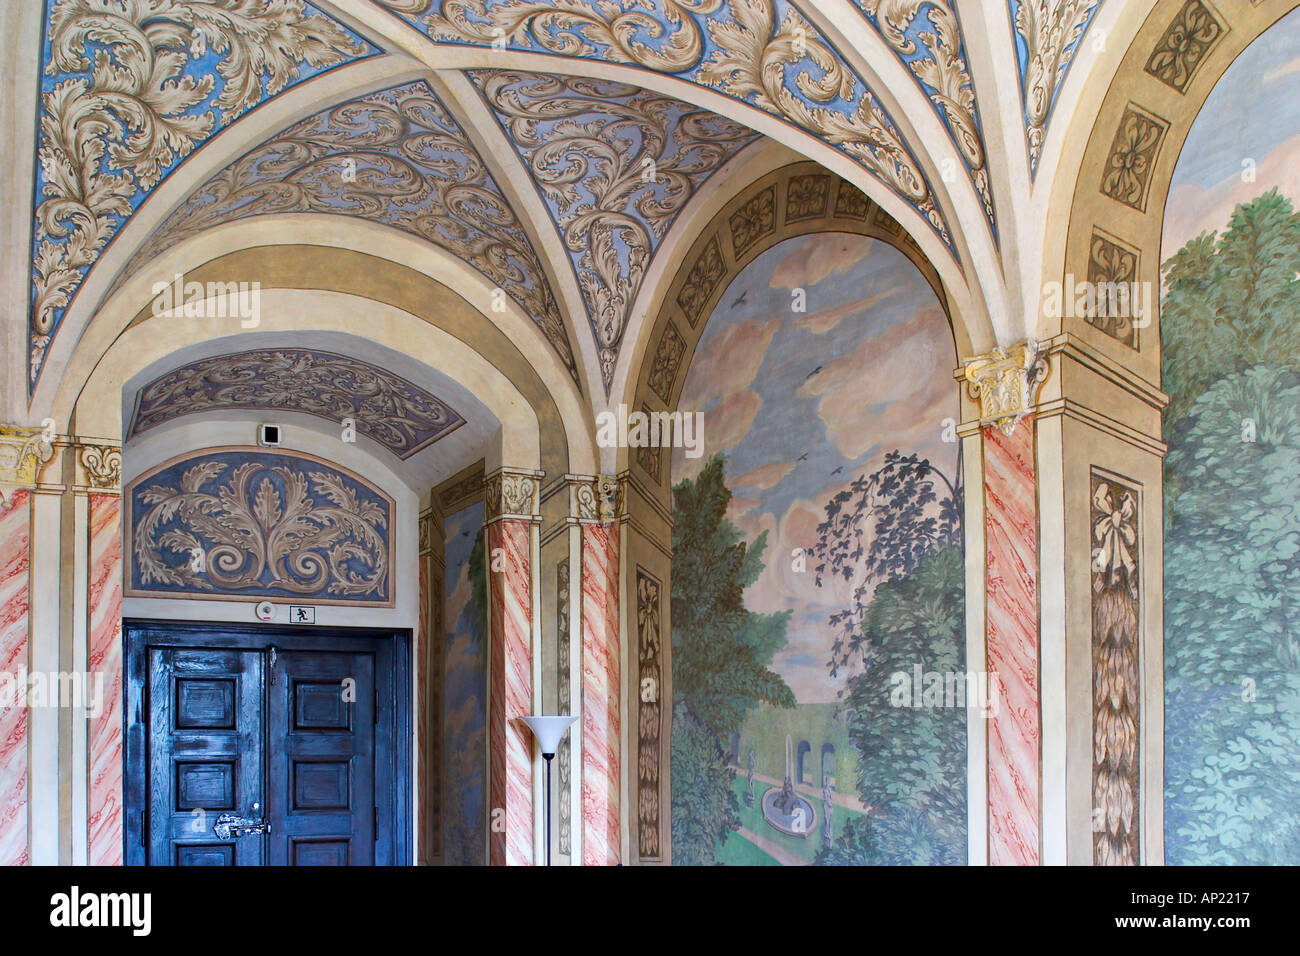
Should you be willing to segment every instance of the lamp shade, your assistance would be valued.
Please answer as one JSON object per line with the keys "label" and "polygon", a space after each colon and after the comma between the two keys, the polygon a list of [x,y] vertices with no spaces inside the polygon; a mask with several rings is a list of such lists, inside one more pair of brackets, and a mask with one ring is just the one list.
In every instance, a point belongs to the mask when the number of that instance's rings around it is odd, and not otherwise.
{"label": "lamp shade", "polygon": [[523,717],[523,721],[529,726],[543,754],[553,754],[557,752],[559,744],[569,726],[576,720],[577,716],[543,716],[535,715]]}

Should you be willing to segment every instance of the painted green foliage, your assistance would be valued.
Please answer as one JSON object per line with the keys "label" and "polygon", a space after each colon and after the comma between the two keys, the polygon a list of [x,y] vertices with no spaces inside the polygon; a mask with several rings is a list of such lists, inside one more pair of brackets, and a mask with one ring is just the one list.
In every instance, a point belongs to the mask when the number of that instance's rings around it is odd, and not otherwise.
{"label": "painted green foliage", "polygon": [[911,678],[917,664],[924,673],[959,674],[964,670],[964,565],[961,547],[953,545],[922,558],[910,574],[878,586],[867,610],[861,628],[871,652],[871,661],[864,672],[851,679],[845,703],[850,709],[849,735],[859,753],[857,788],[861,799],[872,808],[871,816],[853,820],[854,837],[819,854],[818,863],[959,865],[966,861],[966,711],[960,706],[933,706],[923,697],[915,707],[911,690],[900,700],[898,674]]}
{"label": "painted green foliage", "polygon": [[731,495],[724,482],[725,456],[714,455],[694,481],[685,478],[673,488],[672,645],[674,682],[674,708],[672,738],[672,835],[675,864],[714,864],[715,848],[738,823],[738,803],[731,784],[735,772],[727,766],[723,742],[739,730],[748,709],[761,701],[784,707],[795,707],[795,698],[785,681],[768,667],[775,652],[784,645],[789,612],[761,615],[745,609],[743,592],[760,574],[767,535],[763,533],[749,546],[725,514]]}
{"label": "painted green foliage", "polygon": [[1204,234],[1192,240],[1165,264],[1167,291],[1162,307],[1163,382],[1171,398],[1164,425],[1170,448],[1165,464],[1166,859],[1172,863],[1300,863],[1300,534],[1300,216],[1276,189],[1236,208],[1223,235]]}

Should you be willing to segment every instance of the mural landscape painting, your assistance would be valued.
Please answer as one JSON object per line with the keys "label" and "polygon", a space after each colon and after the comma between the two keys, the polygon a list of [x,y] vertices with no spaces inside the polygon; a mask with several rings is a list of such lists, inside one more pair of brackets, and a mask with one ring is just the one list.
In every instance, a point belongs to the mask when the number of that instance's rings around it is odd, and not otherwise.
{"label": "mural landscape painting", "polygon": [[[1300,212],[1300,138],[1286,135],[1300,122],[1300,14],[1293,13],[1243,53],[1220,81],[1191,132],[1175,173],[1166,220],[1162,335],[1164,387],[1171,397],[1163,425],[1170,450],[1165,462],[1165,842],[1167,862],[1178,864],[1300,864],[1300,514]],[[1225,104],[1266,98],[1277,110],[1228,109]]]}
{"label": "mural landscape painting", "polygon": [[704,411],[706,456],[674,459],[672,834],[675,863],[756,865],[961,863],[965,853],[965,711],[961,706],[917,707],[901,684],[920,676],[964,671],[961,499],[955,387],[914,373],[920,368],[955,364],[951,332],[931,289],[905,256],[869,238],[840,233],[788,239],[762,254],[731,284],[705,331],[683,391],[682,407]]}

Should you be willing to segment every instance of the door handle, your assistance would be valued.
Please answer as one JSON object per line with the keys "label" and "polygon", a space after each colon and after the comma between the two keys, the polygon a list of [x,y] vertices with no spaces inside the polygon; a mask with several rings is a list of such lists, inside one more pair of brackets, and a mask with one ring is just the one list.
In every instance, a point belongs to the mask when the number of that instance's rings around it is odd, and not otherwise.
{"label": "door handle", "polygon": [[257,833],[271,833],[271,826],[270,821],[263,819],[259,820],[251,817],[242,817],[233,813],[223,813],[217,819],[214,825],[214,832],[220,840],[227,840]]}

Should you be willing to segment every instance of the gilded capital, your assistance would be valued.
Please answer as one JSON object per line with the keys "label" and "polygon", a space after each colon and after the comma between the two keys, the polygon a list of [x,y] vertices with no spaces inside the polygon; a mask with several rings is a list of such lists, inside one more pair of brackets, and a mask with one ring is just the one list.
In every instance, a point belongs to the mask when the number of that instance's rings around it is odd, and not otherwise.
{"label": "gilded capital", "polygon": [[42,465],[51,460],[54,453],[52,436],[46,429],[7,425],[0,425],[0,507],[7,507],[11,504],[13,492],[21,488],[35,488]]}
{"label": "gilded capital", "polygon": [[964,364],[964,374],[971,397],[979,401],[981,410],[981,426],[995,426],[1009,435],[1018,422],[1033,409],[1039,391],[1048,374],[1049,368],[1046,354],[1035,341],[1030,340],[1007,348],[1000,347],[987,354],[968,361]]}

